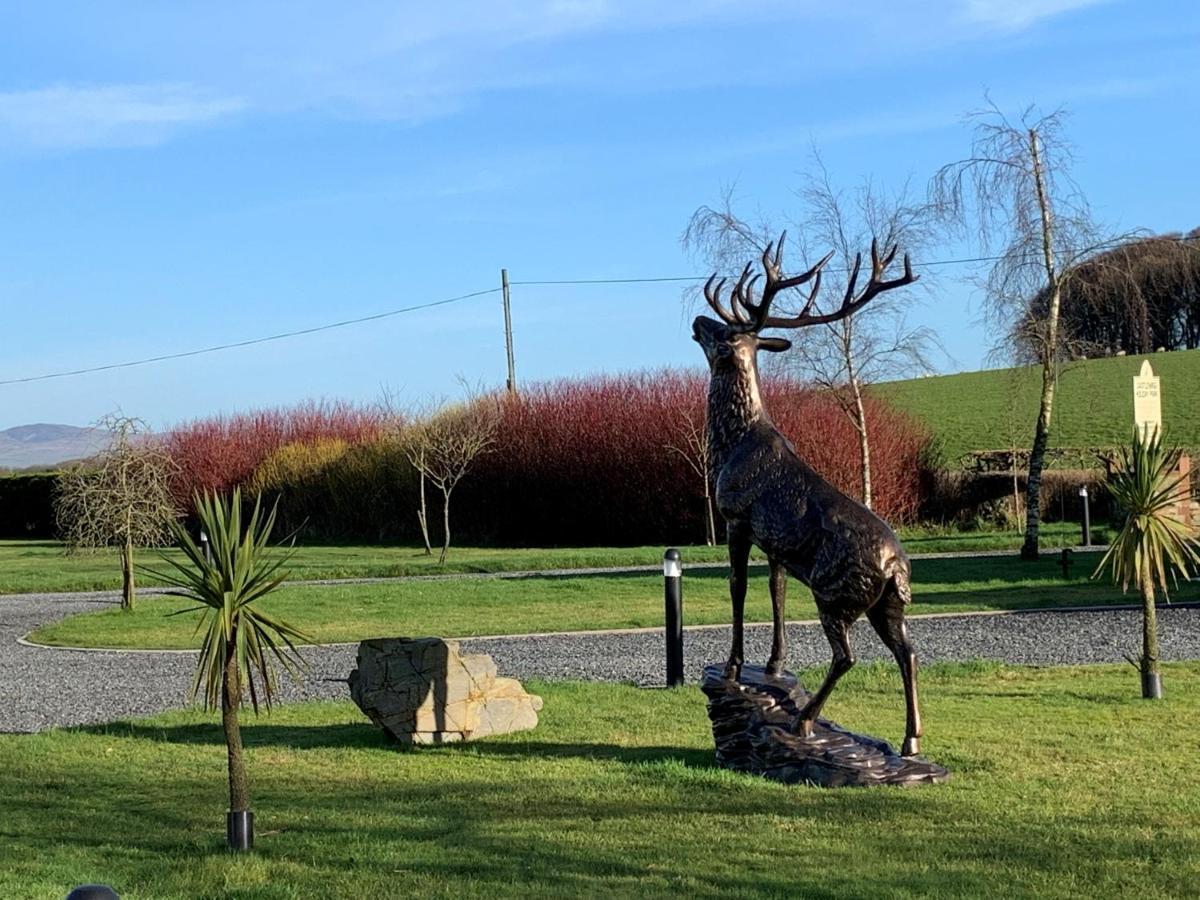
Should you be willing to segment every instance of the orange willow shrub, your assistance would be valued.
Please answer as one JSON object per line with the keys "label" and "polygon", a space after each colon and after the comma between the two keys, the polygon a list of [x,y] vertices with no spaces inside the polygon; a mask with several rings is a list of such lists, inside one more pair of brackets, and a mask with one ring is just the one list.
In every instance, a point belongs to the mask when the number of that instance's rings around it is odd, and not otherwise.
{"label": "orange willow shrub", "polygon": [[268,456],[288,444],[313,442],[324,439],[339,440],[351,445],[371,440],[381,433],[385,418],[379,410],[343,403],[310,402],[291,408],[270,409],[193,421],[176,427],[164,436],[165,445],[180,471],[174,483],[175,500],[184,508],[190,508],[193,492],[206,490],[223,491],[245,485]]}

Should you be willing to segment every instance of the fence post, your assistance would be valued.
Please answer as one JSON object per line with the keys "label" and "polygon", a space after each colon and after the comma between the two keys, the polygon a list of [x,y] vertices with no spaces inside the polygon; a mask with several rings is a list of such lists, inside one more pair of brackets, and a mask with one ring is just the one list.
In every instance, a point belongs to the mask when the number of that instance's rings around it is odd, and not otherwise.
{"label": "fence post", "polygon": [[666,665],[666,682],[669,687],[681,686],[684,682],[682,616],[682,570],[680,554],[676,548],[668,548],[664,554],[663,561],[665,617]]}

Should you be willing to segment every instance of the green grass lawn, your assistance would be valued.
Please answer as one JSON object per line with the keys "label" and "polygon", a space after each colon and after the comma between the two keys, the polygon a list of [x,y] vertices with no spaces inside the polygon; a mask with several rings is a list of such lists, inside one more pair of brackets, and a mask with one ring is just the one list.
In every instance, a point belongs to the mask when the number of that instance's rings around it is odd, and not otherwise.
{"label": "green grass lawn", "polygon": [[[658,626],[663,622],[662,579],[657,572],[598,576],[465,579],[324,586],[290,586],[260,602],[264,610],[308,632],[318,642],[357,641],[368,637],[430,634],[455,636]],[[931,559],[914,561],[914,614],[1135,602],[1137,597],[1122,594],[1108,582],[1087,580],[1100,555],[1079,556],[1071,580],[1064,580],[1059,565],[1050,559],[1028,564],[1013,557]],[[146,596],[132,613],[114,607],[65,619],[33,632],[33,640],[56,645],[139,648],[184,648],[197,646],[194,630],[197,613],[169,615],[189,605],[179,598]],[[728,623],[730,613],[725,569],[691,571],[684,578],[684,617],[687,624]],[[771,621],[765,567],[752,568],[746,621]],[[788,618],[814,618],[816,613],[809,592],[794,580],[789,589]],[[1200,600],[1200,584],[1183,584],[1175,595],[1175,600]]]}
{"label": "green grass lawn", "polygon": [[[533,731],[462,745],[399,752],[349,702],[285,706],[244,726],[259,839],[254,853],[236,857],[223,850],[226,801],[223,745],[215,716],[187,710],[132,723],[0,737],[0,894],[25,898],[62,898],[75,883],[108,882],[125,898],[571,897],[575,896],[728,897],[1183,897],[1200,884],[1200,772],[1192,753],[1200,714],[1200,664],[1166,665],[1167,701],[1140,701],[1136,673],[1128,666],[1039,669],[978,665],[932,666],[923,673],[926,754],[952,769],[952,782],[938,786],[833,790],[784,786],[716,769],[702,695],[694,687],[671,691],[594,684],[529,684],[546,699],[540,726]],[[845,678],[826,709],[841,723],[895,740],[903,730],[903,705],[894,666],[861,666]]]}
{"label": "green grass lawn", "polygon": [[[653,565],[661,563],[664,547],[584,548],[453,548],[444,567],[418,547],[369,546],[300,546],[289,566],[294,580],[525,571],[545,569]],[[120,585],[120,564],[116,552],[104,551],[92,554],[66,555],[60,542],[0,540],[0,594],[118,589]],[[1015,549],[1021,545],[1021,535],[1014,531],[957,531],[939,528],[914,528],[900,532],[910,553]],[[1044,546],[1078,541],[1079,527],[1070,523],[1055,523],[1044,526]],[[725,547],[681,547],[685,562],[723,561],[727,555]],[[159,563],[156,550],[140,551],[139,562],[152,566]],[[1094,540],[1104,540],[1106,532],[1098,525]],[[154,579],[141,575],[140,584],[155,584]],[[175,558],[182,560],[182,555],[172,550]]]}
{"label": "green grass lawn", "polygon": [[[1050,442],[1051,447],[1078,448],[1127,444],[1133,417],[1132,380],[1146,357],[1161,378],[1163,420],[1174,443],[1200,450],[1200,349],[1139,356],[1099,359],[1065,365],[1059,377]],[[974,372],[885,383],[872,387],[876,393],[927,423],[943,446],[946,465],[953,466],[968,451],[1007,449],[1015,435],[1016,446],[1028,448],[1032,438],[1040,391],[1040,368],[1027,367]]]}
{"label": "green grass lawn", "polygon": [[[299,546],[290,564],[291,577],[296,580],[521,571],[561,568],[603,567],[660,564],[664,547],[586,548],[453,548],[444,566],[438,566],[437,556],[426,556],[421,548],[409,546]],[[120,588],[120,563],[115,551],[76,555],[65,554],[61,543],[53,541],[0,541],[0,594],[42,591],[76,591]],[[724,547],[684,547],[688,559],[695,561],[719,561],[727,555]],[[138,562],[153,567],[160,564],[157,550],[139,551]],[[140,574],[141,584],[155,584],[154,579]],[[173,549],[166,552],[182,561],[184,556]]]}

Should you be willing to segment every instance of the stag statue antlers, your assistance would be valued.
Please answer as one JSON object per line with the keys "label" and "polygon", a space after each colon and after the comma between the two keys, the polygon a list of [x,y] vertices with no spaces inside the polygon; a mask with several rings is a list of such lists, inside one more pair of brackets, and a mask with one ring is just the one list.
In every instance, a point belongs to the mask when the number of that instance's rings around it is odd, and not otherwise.
{"label": "stag statue antlers", "polygon": [[[907,254],[902,275],[888,281],[884,276],[898,253],[895,245],[881,257],[876,243],[872,243],[870,280],[857,294],[862,255],[856,257],[840,307],[824,315],[815,309],[822,272],[832,253],[802,274],[784,278],[781,266],[785,234],[762,253],[762,273],[753,276],[748,263],[732,289],[728,308],[720,302],[725,279],[709,278],[704,297],[721,321],[701,316],[693,322],[693,336],[705,352],[711,372],[708,406],[710,465],[718,509],[727,522],[734,637],[724,677],[738,680],[743,662],[743,622],[750,546],[757,545],[768,557],[774,628],[767,674],[781,674],[785,658],[784,612],[787,575],[791,575],[812,589],[824,631],[832,648],[832,662],[825,680],[800,711],[793,730],[806,736],[838,679],[855,664],[848,637],[852,624],[864,614],[898,663],[903,678],[906,702],[906,731],[901,754],[917,755],[921,728],[916,685],[917,659],[905,625],[904,607],[911,602],[909,561],[893,530],[866,507],[838,491],[799,458],[792,444],[774,427],[760,395],[757,351],[787,351],[791,341],[761,334],[766,329],[796,329],[832,322],[854,314],[879,294],[915,282]],[[772,315],[772,305],[779,292],[812,283],[797,314]],[[757,301],[752,297],[758,278],[765,278]]]}

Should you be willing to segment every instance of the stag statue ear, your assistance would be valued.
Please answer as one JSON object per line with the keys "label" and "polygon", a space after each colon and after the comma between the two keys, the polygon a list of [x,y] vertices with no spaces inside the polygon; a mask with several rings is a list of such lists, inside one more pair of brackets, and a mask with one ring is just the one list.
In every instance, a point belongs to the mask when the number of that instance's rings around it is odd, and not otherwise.
{"label": "stag statue ear", "polygon": [[762,337],[758,338],[758,349],[774,352],[781,352],[789,350],[792,346],[792,342],[786,339],[775,337]]}

